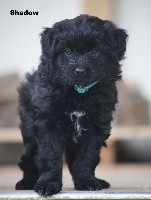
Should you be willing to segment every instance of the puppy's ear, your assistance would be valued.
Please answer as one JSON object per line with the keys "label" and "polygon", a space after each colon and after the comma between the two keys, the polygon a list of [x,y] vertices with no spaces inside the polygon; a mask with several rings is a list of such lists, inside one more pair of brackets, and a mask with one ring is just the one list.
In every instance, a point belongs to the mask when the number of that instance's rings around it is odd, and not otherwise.
{"label": "puppy's ear", "polygon": [[44,28],[43,32],[40,34],[41,38],[40,42],[41,40],[41,43],[42,53],[44,57],[49,59],[50,57],[51,48],[53,41],[53,29],[51,28]]}
{"label": "puppy's ear", "polygon": [[113,56],[119,61],[121,61],[124,57],[124,56],[126,49],[126,45],[128,37],[128,35],[124,29],[117,28],[115,24],[110,21],[106,20],[104,25],[108,38],[109,45],[111,46],[111,49],[113,53]]}

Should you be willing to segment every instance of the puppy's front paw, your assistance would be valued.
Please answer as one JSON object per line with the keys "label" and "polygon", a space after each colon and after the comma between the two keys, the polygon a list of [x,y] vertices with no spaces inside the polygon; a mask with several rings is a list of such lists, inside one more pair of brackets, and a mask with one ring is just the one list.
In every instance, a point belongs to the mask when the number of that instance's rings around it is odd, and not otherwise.
{"label": "puppy's front paw", "polygon": [[97,179],[101,185],[102,187],[102,189],[106,189],[110,187],[110,184],[106,181],[101,179]]}
{"label": "puppy's front paw", "polygon": [[40,195],[45,197],[50,196],[56,194],[60,192],[62,188],[62,184],[61,181],[57,181],[53,182],[50,180],[46,180],[48,181],[37,181],[36,186],[35,184],[34,191],[36,192]]}
{"label": "puppy's front paw", "polygon": [[75,185],[75,189],[78,190],[99,190],[107,188],[111,185],[110,184],[103,180],[95,178],[91,178],[93,179],[78,179],[74,181]]}
{"label": "puppy's front paw", "polygon": [[19,181],[16,185],[15,189],[18,190],[33,190],[34,187],[36,183],[36,180],[32,180],[26,179],[23,178],[23,179]]}

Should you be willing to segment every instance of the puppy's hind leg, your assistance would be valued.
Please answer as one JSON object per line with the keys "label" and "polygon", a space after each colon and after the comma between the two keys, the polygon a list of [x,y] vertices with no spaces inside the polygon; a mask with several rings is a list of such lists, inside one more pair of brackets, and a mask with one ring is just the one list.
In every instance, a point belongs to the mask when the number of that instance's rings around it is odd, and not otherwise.
{"label": "puppy's hind leg", "polygon": [[24,105],[20,105],[19,109],[21,121],[20,127],[22,134],[24,146],[24,151],[22,157],[21,155],[21,160],[18,164],[20,168],[23,172],[23,179],[19,181],[16,185],[16,190],[32,190],[34,187],[39,177],[39,172],[38,174],[37,168],[34,162],[34,158],[36,154],[37,149],[37,145],[33,134],[33,125],[32,112],[26,109]]}

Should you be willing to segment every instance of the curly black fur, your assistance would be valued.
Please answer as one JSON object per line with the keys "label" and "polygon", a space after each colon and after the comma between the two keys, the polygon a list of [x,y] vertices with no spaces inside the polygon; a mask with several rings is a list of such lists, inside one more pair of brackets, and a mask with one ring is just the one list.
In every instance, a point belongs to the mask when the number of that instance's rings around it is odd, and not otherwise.
{"label": "curly black fur", "polygon": [[[61,191],[62,185],[62,156],[65,151],[66,160],[74,182],[75,189],[80,190],[98,190],[109,187],[109,183],[95,177],[94,171],[100,160],[100,151],[101,147],[106,145],[105,142],[110,135],[112,116],[117,99],[116,81],[121,80],[121,70],[119,62],[123,59],[126,49],[126,43],[127,35],[125,30],[117,28],[112,22],[87,15],[82,15],[70,20],[65,20],[57,23],[51,28],[45,28],[41,35],[42,57],[41,55],[40,64],[37,70],[31,74],[27,74],[26,79],[27,81],[22,84],[19,90],[19,113],[21,121],[20,126],[23,138],[24,146],[24,152],[21,158],[20,167],[24,171],[23,179],[16,184],[16,189],[33,189],[41,195],[46,196],[52,195]],[[75,85],[80,86],[86,86],[97,81],[99,82],[83,94],[79,94],[75,89]]]}

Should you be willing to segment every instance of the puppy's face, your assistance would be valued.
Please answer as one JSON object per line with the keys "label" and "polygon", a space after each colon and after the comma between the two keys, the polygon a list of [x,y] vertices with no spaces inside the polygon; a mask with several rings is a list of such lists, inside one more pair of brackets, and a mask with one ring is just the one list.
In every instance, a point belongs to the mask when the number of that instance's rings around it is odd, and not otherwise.
{"label": "puppy's face", "polygon": [[78,33],[79,32],[73,34],[73,35],[69,34],[69,36],[62,40],[57,43],[56,47],[57,51],[55,52],[56,56],[56,62],[58,67],[61,72],[63,78],[68,84],[72,85],[85,86],[93,82],[99,81],[103,76],[103,65],[105,65],[105,55],[99,46],[97,40],[92,33],[86,34],[82,32]]}
{"label": "puppy's face", "polygon": [[61,22],[55,24],[52,29],[45,29],[45,35],[43,31],[42,40],[43,53],[46,57],[50,58],[51,56],[52,63],[54,66],[54,70],[58,71],[61,76],[62,81],[66,82],[67,84],[72,85],[85,86],[97,81],[102,81],[117,80],[120,76],[120,72],[119,61],[122,60],[126,49],[126,41],[127,35],[123,29],[117,29],[113,23],[108,21],[104,21],[100,19],[95,17],[91,17],[87,15],[83,15],[78,17],[71,20],[65,20]]}

